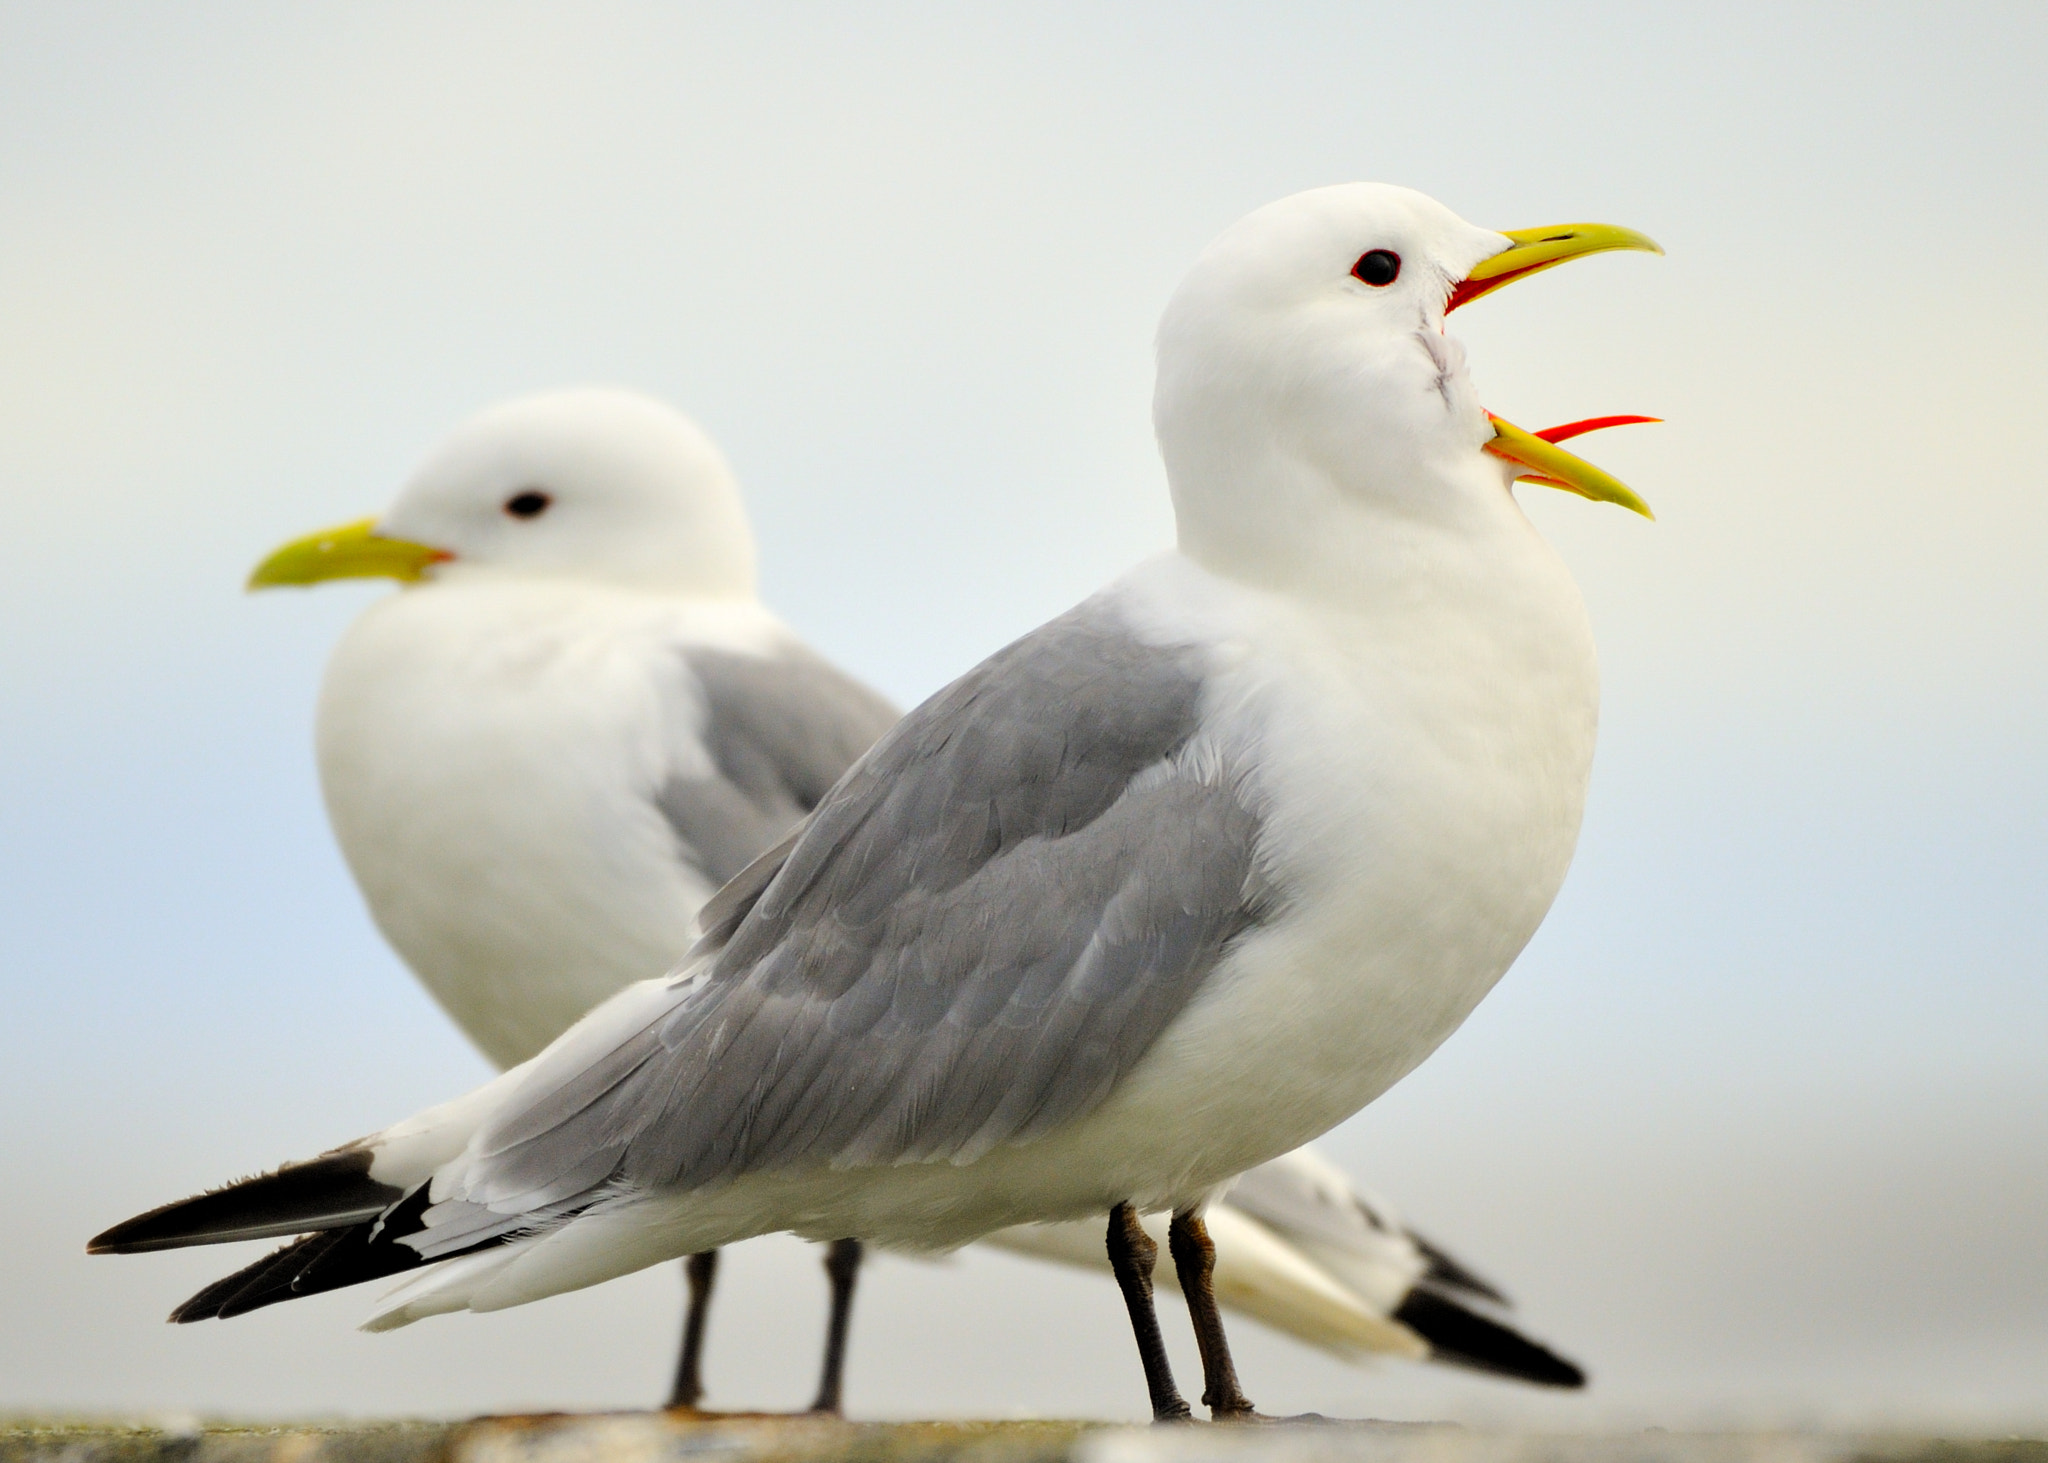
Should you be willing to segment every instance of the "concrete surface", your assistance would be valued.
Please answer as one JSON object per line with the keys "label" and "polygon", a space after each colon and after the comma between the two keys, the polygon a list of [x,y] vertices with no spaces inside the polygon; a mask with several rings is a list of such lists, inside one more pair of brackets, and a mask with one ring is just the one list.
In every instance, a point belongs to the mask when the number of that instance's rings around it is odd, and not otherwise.
{"label": "concrete surface", "polygon": [[1097,1463],[1581,1463],[2048,1463],[2048,1441],[1795,1433],[1538,1435],[1491,1432],[1453,1426],[1346,1422],[1280,1426],[1136,1428],[1069,1422],[842,1423],[808,1418],[634,1413],[491,1418],[467,1422],[249,1426],[184,1423],[150,1425],[0,1418],[0,1463],[699,1463]]}

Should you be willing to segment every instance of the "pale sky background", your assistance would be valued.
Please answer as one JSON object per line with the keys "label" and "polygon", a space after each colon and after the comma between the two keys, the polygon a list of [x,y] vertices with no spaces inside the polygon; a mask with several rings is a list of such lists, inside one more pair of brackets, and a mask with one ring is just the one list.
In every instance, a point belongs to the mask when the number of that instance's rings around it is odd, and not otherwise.
{"label": "pale sky background", "polygon": [[[1550,921],[1496,994],[1424,1069],[1328,1141],[1342,1161],[1520,1300],[1526,1326],[1591,1367],[1593,1390],[1563,1398],[1396,1365],[1360,1373],[1239,1325],[1246,1387],[1268,1409],[1585,1424],[1874,1418],[1998,1427],[2048,1424],[2048,497],[2040,478],[2048,369],[2048,8],[2038,4],[1124,5],[66,4],[0,5],[0,1098],[9,1204],[0,1220],[0,1407],[386,1413],[648,1404],[662,1393],[680,1289],[673,1267],[517,1312],[359,1336],[362,1290],[187,1329],[160,1317],[243,1251],[86,1261],[84,1238],[136,1210],[357,1134],[473,1084],[487,1070],[379,942],[328,839],[311,765],[311,701],[327,648],[377,587],[244,597],[246,569],[282,538],[375,511],[443,429],[504,394],[588,380],[652,390],[694,413],[726,448],[750,495],[771,603],[828,654],[907,704],[1170,538],[1148,422],[1155,314],[1198,247],[1242,212],[1298,188],[1363,177],[1411,184],[1495,228],[1591,219],[1642,227],[1670,251],[1579,262],[1457,316],[1489,405],[1527,426],[1616,411],[1668,417],[1586,447],[1654,503],[1660,522],[1525,488],[1590,600],[1607,679],[1601,760],[1578,863]],[[941,1267],[885,1260],[864,1281],[849,1392],[855,1414],[1140,1414],[1143,1387],[1111,1285],[973,1253]],[[712,1401],[792,1406],[810,1394],[824,1298],[812,1257],[786,1240],[737,1250],[713,1328]]]}

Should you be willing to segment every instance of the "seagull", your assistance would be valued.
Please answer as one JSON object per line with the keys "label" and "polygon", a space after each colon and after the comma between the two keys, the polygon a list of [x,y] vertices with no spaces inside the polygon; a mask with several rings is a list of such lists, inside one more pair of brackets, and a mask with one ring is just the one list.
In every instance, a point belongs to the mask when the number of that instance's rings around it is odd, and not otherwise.
{"label": "seagull", "polygon": [[[253,589],[389,576],[405,587],[356,621],[329,662],[318,709],[317,758],[333,826],[376,923],[457,1023],[501,1069],[527,1059],[603,997],[682,961],[708,895],[791,828],[899,713],[800,643],[755,597],[754,544],[729,467],[699,426],[669,405],[623,389],[585,388],[531,394],[477,413],[430,453],[383,517],[312,533],[275,549],[249,577]],[[1469,1307],[1501,1295],[1402,1227],[1329,1163],[1304,1149],[1243,1179],[1212,1217],[1222,1303],[1344,1358],[1380,1353],[1473,1366],[1545,1385],[1582,1385],[1579,1368]],[[861,1246],[842,1238],[825,1254],[832,1302],[814,1412],[841,1411],[845,1349]],[[690,1300],[668,1406],[694,1408],[701,1402],[705,1329],[718,1258],[714,1249],[684,1262]],[[1032,1257],[1107,1266],[1092,1225],[1003,1230],[988,1242]],[[1229,1207],[1255,1192],[1303,1201],[1245,1217]],[[251,1302],[226,1294],[178,1318],[242,1314]],[[1330,1264],[1313,1246],[1336,1239],[1342,1259]]]}
{"label": "seagull", "polygon": [[[375,603],[350,626],[325,669],[316,718],[317,761],[330,822],[376,925],[455,1023],[501,1070],[528,1060],[592,1007],[631,983],[672,970],[696,938],[696,912],[717,888],[788,831],[899,716],[896,707],[804,644],[757,599],[755,542],[732,471],[707,433],[674,407],[631,391],[590,386],[521,396],[475,414],[432,449],[383,516],[312,533],[275,549],[250,575],[251,589],[387,576],[405,588]],[[825,1253],[832,1301],[816,1412],[840,1411],[844,1347],[861,1246],[842,1236]],[[690,1304],[669,1405],[694,1407],[701,1397],[702,1340],[718,1254],[711,1249],[684,1262]]]}
{"label": "seagull", "polygon": [[1501,977],[1546,915],[1572,857],[1590,772],[1599,694],[1590,626],[1572,576],[1518,508],[1511,484],[1522,477],[1647,512],[1631,490],[1575,455],[1484,410],[1445,314],[1509,281],[1599,250],[1657,247],[1633,231],[1591,224],[1497,234],[1406,188],[1351,183],[1284,198],[1241,219],[1203,251],[1168,303],[1158,334],[1154,422],[1176,514],[1177,545],[973,668],[883,733],[793,831],[724,885],[699,911],[700,938],[682,967],[611,996],[533,1057],[466,1095],[306,1161],[135,1217],[89,1243],[99,1253],[299,1235],[225,1284],[294,1296],[397,1276],[364,1325],[380,1331],[451,1311],[503,1309],[766,1232],[941,1251],[1015,1225],[1102,1217],[1155,1419],[1190,1417],[1163,1349],[1151,1284],[1158,1250],[1141,1217],[1159,1212],[1196,1335],[1211,1418],[1251,1419],[1218,1310],[1205,1207],[1233,1177],[1289,1152],[1357,1112],[1433,1052]]}

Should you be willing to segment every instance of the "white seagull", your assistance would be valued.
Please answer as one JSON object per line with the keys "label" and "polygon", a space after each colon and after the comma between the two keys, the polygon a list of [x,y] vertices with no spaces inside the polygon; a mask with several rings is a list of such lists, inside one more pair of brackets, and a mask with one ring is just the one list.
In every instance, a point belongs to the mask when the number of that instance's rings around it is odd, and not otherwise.
{"label": "white seagull", "polygon": [[1634,494],[1585,462],[1487,415],[1442,324],[1446,310],[1499,283],[1598,248],[1655,247],[1629,231],[1582,225],[1504,235],[1472,226],[1414,191],[1359,183],[1303,193],[1250,214],[1206,249],[1168,305],[1159,334],[1155,424],[1176,509],[1179,545],[988,660],[897,722],[789,835],[726,885],[700,912],[703,936],[681,969],[610,998],[537,1055],[468,1095],[311,1160],[128,1220],[91,1242],[100,1252],[304,1234],[240,1279],[298,1294],[412,1271],[365,1323],[381,1330],[447,1311],[501,1309],[765,1232],[942,1250],[1014,1225],[1109,1215],[1107,1248],[1131,1315],[1155,1417],[1187,1417],[1159,1339],[1143,1213],[1161,1212],[1197,1336],[1212,1417],[1248,1417],[1215,1304],[1204,1203],[1233,1177],[1290,1151],[1354,1113],[1429,1055],[1505,971],[1548,911],[1575,845],[1595,738],[1597,679],[1589,625],[1571,576],[1513,502],[1520,475],[1640,509]]}
{"label": "white seagull", "polygon": [[[530,1059],[585,1012],[630,984],[673,969],[695,940],[697,911],[717,888],[790,830],[899,715],[894,706],[808,648],[757,599],[755,541],[726,459],[694,421],[660,401],[616,388],[579,388],[518,397],[471,416],[430,453],[383,516],[317,532],[279,547],[250,576],[251,589],[390,576],[408,590],[376,602],[352,624],[328,662],[316,718],[317,761],[331,825],[378,928],[459,1027],[501,1069]],[[825,1254],[833,1298],[816,1411],[839,1411],[844,1344],[861,1246],[842,1237]],[[710,1250],[685,1264],[691,1304],[669,1405],[694,1406],[701,1395],[701,1346],[717,1256]],[[179,1308],[175,1321],[243,1313],[257,1298],[217,1293]]]}
{"label": "white seagull", "polygon": [[[388,576],[406,585],[352,625],[327,666],[317,721],[318,764],[334,830],[380,929],[458,1024],[500,1068],[526,1060],[603,997],[682,961],[695,937],[697,911],[717,886],[786,833],[898,715],[891,705],[805,648],[756,599],[752,537],[727,463],[698,426],[672,407],[632,392],[590,387],[524,396],[476,414],[430,453],[384,516],[307,535],[276,550],[250,575],[252,589]],[[1581,1385],[1579,1369],[1473,1307],[1503,1297],[1405,1228],[1325,1161],[1302,1152],[1256,1170],[1212,1216],[1222,1303],[1348,1359],[1372,1353],[1439,1360],[1550,1385]],[[825,1255],[832,1301],[815,1411],[838,1412],[859,1242],[842,1238]],[[705,1329],[717,1251],[685,1261],[690,1303],[668,1406],[701,1401]],[[1107,1268],[1099,1234],[1086,1224],[1003,1230],[989,1241],[1028,1255]],[[239,1315],[283,1294],[217,1286],[174,1313],[179,1321]],[[1240,1196],[1265,1195],[1256,1220],[1233,1208]],[[1314,1248],[1335,1240],[1343,1258],[1327,1263]]]}

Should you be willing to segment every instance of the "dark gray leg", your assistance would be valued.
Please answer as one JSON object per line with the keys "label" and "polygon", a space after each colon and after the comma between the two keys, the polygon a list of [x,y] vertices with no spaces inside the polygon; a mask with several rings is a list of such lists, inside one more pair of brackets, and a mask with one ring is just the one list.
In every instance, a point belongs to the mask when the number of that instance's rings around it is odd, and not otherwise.
{"label": "dark gray leg", "polygon": [[1115,1205],[1108,1218],[1107,1245],[1109,1260],[1126,1303],[1145,1374],[1155,1422],[1177,1422],[1191,1419],[1191,1408],[1178,1392],[1164,1347],[1153,1301],[1152,1277],[1158,1247],[1145,1232],[1133,1207],[1128,1202]]}
{"label": "dark gray leg", "polygon": [[701,1368],[703,1341],[710,1297],[716,1273],[719,1252],[715,1249],[690,1256],[683,1262],[689,1295],[680,1356],[671,1393],[666,1405],[671,1408],[695,1408],[703,1395]]}
{"label": "dark gray leg", "polygon": [[1240,1389],[1213,1290],[1214,1247],[1202,1218],[1190,1211],[1175,1212],[1169,1226],[1169,1246],[1182,1292],[1187,1300],[1204,1371],[1205,1388],[1201,1399],[1215,1421],[1248,1420],[1256,1416],[1255,1408]]}
{"label": "dark gray leg", "polygon": [[845,1238],[833,1242],[828,1246],[824,1262],[831,1288],[831,1301],[826,1348],[818,1393],[811,1407],[812,1412],[837,1416],[841,1414],[842,1383],[851,1306],[857,1275],[863,1256],[863,1246],[857,1239]]}

